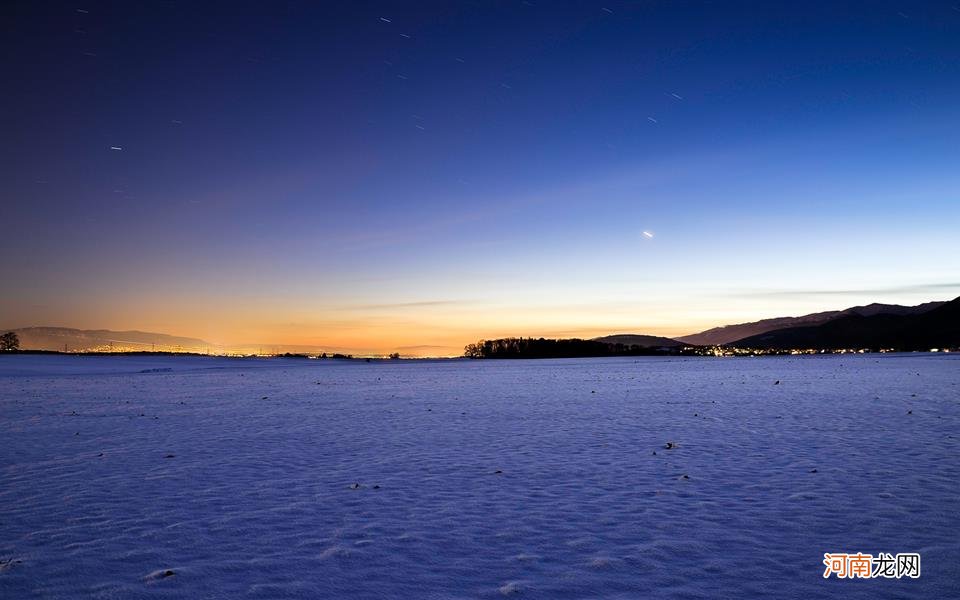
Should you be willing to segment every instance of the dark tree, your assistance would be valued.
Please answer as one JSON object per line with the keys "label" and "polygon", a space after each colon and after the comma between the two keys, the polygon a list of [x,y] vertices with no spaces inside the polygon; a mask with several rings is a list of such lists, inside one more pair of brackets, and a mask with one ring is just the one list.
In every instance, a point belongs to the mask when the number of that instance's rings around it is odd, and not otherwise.
{"label": "dark tree", "polygon": [[8,332],[0,336],[0,351],[14,351],[19,350],[20,343],[17,334],[14,332]]}

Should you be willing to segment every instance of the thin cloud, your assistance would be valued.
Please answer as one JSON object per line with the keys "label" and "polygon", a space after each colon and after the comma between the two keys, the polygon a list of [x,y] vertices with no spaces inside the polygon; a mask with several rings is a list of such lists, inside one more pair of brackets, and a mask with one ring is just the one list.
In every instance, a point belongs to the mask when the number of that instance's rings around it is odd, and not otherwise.
{"label": "thin cloud", "polygon": [[377,304],[365,304],[341,306],[338,310],[384,310],[413,308],[443,306],[453,306],[470,304],[469,302],[461,300],[430,300],[424,301],[391,303]]}
{"label": "thin cloud", "polygon": [[960,289],[960,283],[929,283],[901,286],[870,288],[815,290],[753,290],[731,294],[739,297],[760,296],[787,297],[843,296],[918,293],[935,293],[953,289]]}
{"label": "thin cloud", "polygon": [[455,346],[433,345],[411,345],[409,346],[400,346],[396,347],[396,351],[415,351],[438,350],[446,351],[457,348]]}

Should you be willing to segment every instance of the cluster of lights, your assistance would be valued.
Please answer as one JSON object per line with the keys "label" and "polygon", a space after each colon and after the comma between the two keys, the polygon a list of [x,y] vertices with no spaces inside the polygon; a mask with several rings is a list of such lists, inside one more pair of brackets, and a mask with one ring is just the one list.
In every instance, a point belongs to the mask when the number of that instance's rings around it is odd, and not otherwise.
{"label": "cluster of lights", "polygon": [[[745,348],[722,346],[709,346],[705,347],[685,347],[682,353],[703,356],[729,357],[738,356],[790,355],[850,354],[857,354],[903,352],[894,348],[882,348],[878,350],[870,348],[849,348],[827,349],[814,348],[800,349]],[[934,353],[940,352],[945,353],[960,351],[960,348],[932,348],[927,351]]]}

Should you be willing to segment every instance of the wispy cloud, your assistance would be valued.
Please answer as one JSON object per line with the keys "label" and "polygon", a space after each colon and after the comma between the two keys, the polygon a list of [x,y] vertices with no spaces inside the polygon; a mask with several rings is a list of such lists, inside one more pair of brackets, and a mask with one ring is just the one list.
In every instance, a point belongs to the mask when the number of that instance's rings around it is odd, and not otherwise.
{"label": "wispy cloud", "polygon": [[427,307],[467,305],[470,302],[462,300],[430,300],[426,301],[404,302],[377,304],[367,304],[349,305],[338,307],[338,310],[386,310]]}
{"label": "wispy cloud", "polygon": [[926,283],[901,286],[860,288],[813,290],[765,289],[746,290],[730,294],[739,297],[754,297],[758,296],[779,297],[797,297],[838,296],[850,296],[892,294],[941,293],[947,290],[960,290],[960,283]]}
{"label": "wispy cloud", "polygon": [[411,345],[407,346],[397,346],[396,351],[411,351],[415,352],[438,351],[447,351],[453,349],[458,349],[458,347],[438,345]]}

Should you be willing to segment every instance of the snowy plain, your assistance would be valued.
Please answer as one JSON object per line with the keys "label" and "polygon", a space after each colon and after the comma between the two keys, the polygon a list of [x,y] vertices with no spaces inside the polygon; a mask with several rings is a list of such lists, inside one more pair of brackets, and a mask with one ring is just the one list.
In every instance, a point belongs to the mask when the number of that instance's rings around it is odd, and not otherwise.
{"label": "snowy plain", "polygon": [[[913,354],[766,358],[634,358],[521,361],[328,361],[151,357],[0,356],[0,598],[957,598],[960,586],[960,355]],[[923,570],[920,579],[824,580],[823,552],[920,552]]]}

